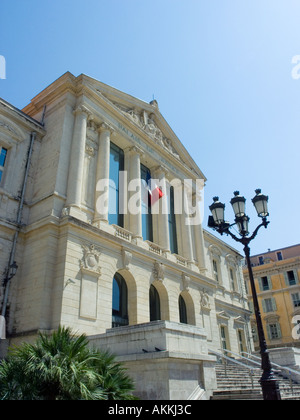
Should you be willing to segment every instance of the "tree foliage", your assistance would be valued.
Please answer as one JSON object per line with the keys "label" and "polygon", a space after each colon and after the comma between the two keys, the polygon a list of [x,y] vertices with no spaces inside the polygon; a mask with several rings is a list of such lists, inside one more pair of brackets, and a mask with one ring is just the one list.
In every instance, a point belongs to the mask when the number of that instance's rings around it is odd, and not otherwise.
{"label": "tree foliage", "polygon": [[57,331],[50,335],[41,332],[35,344],[24,343],[19,347],[10,350],[7,360],[3,361],[0,366],[0,400],[120,400],[133,399],[132,393],[134,388],[132,380],[128,376],[124,367],[116,361],[114,356],[107,352],[103,352],[89,347],[89,342],[85,335],[76,336],[69,328],[60,327]]}

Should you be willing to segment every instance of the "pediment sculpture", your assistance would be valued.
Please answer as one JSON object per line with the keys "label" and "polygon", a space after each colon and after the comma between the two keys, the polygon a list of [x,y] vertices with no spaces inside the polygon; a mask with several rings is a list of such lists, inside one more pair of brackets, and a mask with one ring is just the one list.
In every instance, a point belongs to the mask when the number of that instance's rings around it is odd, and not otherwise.
{"label": "pediment sculpture", "polygon": [[180,160],[180,156],[173,146],[172,141],[166,137],[156,123],[154,119],[154,114],[149,115],[145,110],[140,113],[136,110],[131,108],[127,108],[122,105],[114,103],[115,107],[116,106],[140,128],[146,132],[156,143],[165,149],[169,152],[179,160]]}

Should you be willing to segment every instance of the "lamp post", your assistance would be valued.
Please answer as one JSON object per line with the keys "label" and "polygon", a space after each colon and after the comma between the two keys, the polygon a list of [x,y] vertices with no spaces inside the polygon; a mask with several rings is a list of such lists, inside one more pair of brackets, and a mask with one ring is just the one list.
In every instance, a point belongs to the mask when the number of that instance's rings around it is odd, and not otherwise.
{"label": "lamp post", "polygon": [[6,272],[6,276],[3,282],[3,285],[5,288],[3,303],[1,315],[3,317],[7,316],[6,315],[6,311],[8,299],[8,294],[9,290],[8,285],[11,279],[15,276],[17,272],[18,266],[15,261],[11,264],[10,264]]}
{"label": "lamp post", "polygon": [[[260,381],[262,389],[264,400],[281,400],[280,392],[278,383],[274,376],[267,347],[258,300],[253,273],[250,257],[250,249],[249,244],[257,235],[261,227],[267,227],[270,222],[267,221],[268,211],[268,197],[262,194],[260,189],[256,189],[256,195],[252,200],[258,215],[262,220],[250,237],[249,234],[249,218],[245,212],[245,207],[246,199],[240,195],[238,191],[234,192],[234,196],[231,201],[232,208],[235,214],[235,223],[231,224],[225,221],[225,204],[221,203],[218,197],[214,197],[214,201],[210,208],[212,214],[209,218],[208,226],[223,235],[224,233],[231,236],[236,241],[243,244],[247,263],[252,293],[255,314],[258,332],[260,347],[260,352],[262,360],[262,367],[263,373]],[[229,229],[236,224],[239,231],[240,237],[236,237]]]}

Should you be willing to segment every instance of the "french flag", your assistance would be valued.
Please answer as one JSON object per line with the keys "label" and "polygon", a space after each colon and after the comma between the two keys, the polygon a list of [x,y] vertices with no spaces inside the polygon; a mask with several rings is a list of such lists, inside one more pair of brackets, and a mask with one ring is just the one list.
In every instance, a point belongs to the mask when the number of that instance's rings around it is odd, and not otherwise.
{"label": "french flag", "polygon": [[162,191],[156,183],[151,177],[151,174],[149,170],[147,173],[147,178],[146,182],[147,186],[146,186],[148,193],[148,198],[149,206],[150,208],[156,204],[164,195]]}

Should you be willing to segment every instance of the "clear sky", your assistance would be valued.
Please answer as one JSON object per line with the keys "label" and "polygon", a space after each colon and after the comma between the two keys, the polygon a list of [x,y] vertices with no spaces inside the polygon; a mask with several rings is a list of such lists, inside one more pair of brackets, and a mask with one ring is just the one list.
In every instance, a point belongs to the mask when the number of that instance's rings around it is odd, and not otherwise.
{"label": "clear sky", "polygon": [[[213,195],[219,195],[226,206],[228,220],[233,222],[233,213],[229,202],[235,190],[239,190],[247,199],[251,228],[254,229],[259,221],[253,210],[251,199],[255,195],[254,190],[259,187],[269,196],[270,218],[271,224],[267,230],[263,229],[251,247],[254,254],[299,243],[299,227],[300,197],[299,193],[300,81],[296,64],[300,54],[300,0],[294,0],[17,0],[0,0],[0,54],[6,59],[6,79],[0,79],[0,96],[21,109],[39,92],[68,70],[76,76],[83,73],[147,102],[155,98],[163,115],[206,176],[205,209],[211,204]],[[241,247],[229,238],[223,237],[227,242],[241,251]]]}

